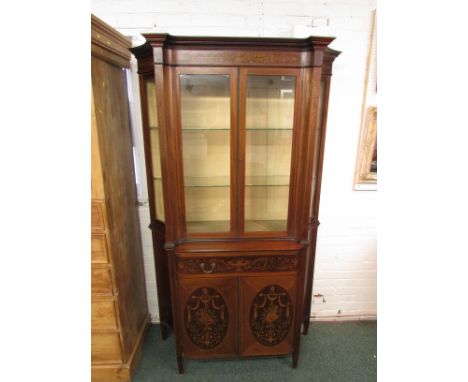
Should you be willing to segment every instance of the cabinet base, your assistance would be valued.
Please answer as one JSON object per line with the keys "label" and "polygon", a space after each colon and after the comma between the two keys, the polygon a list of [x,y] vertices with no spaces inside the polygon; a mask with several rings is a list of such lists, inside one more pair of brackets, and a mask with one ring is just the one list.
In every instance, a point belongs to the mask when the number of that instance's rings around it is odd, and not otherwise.
{"label": "cabinet base", "polygon": [[91,364],[91,382],[126,382],[130,381],[133,374],[137,366],[138,366],[142,351],[143,341],[146,332],[150,324],[150,318],[149,315],[144,322],[141,329],[134,349],[130,357],[128,362],[124,364],[120,363],[116,364]]}

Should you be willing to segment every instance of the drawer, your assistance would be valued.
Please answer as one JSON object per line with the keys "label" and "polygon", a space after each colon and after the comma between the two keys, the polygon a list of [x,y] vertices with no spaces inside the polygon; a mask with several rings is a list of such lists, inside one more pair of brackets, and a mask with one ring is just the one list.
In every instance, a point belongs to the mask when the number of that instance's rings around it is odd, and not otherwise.
{"label": "drawer", "polygon": [[111,271],[109,267],[92,265],[91,270],[91,290],[92,294],[107,294],[111,295],[112,293]]}
{"label": "drawer", "polygon": [[177,271],[181,274],[193,275],[200,274],[246,273],[277,272],[292,272],[297,271],[298,261],[297,255],[270,255],[266,256],[255,254],[257,255],[242,256],[184,257],[176,257],[176,263]]}
{"label": "drawer", "polygon": [[92,362],[122,362],[119,332],[101,332],[94,333],[93,331],[91,338],[91,358]]}
{"label": "drawer", "polygon": [[104,297],[93,297],[91,303],[91,323],[92,329],[117,329],[118,327],[116,313],[116,309],[115,302],[114,298]]}
{"label": "drawer", "polygon": [[108,255],[106,239],[106,234],[91,234],[91,263],[109,263]]}
{"label": "drawer", "polygon": [[104,209],[103,202],[93,201],[92,200],[91,207],[91,227],[93,231],[104,231],[105,227],[104,218]]}

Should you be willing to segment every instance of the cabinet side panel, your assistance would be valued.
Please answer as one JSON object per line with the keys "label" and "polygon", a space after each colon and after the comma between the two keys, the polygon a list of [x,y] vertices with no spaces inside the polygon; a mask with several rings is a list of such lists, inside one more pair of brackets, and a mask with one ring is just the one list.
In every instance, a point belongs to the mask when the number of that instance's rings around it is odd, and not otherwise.
{"label": "cabinet side panel", "polygon": [[104,189],[102,175],[101,164],[101,160],[99,150],[99,145],[97,133],[96,113],[95,110],[93,93],[91,91],[91,160],[91,194],[92,198],[97,199],[104,199]]}
{"label": "cabinet side panel", "polygon": [[148,315],[147,307],[142,253],[134,172],[131,134],[129,122],[129,113],[125,75],[124,70],[92,57],[93,90],[105,192],[110,241],[110,257],[115,273],[115,277],[118,294],[118,305],[123,343],[123,357],[126,362],[137,340],[138,334]]}

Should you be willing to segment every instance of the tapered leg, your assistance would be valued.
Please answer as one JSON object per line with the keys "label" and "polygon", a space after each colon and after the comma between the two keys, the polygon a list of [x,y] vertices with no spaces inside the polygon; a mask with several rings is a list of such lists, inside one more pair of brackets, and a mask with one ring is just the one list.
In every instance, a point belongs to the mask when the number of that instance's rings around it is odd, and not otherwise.
{"label": "tapered leg", "polygon": [[184,372],[183,358],[182,355],[178,354],[177,355],[177,361],[179,374],[183,374]]}
{"label": "tapered leg", "polygon": [[310,318],[308,317],[304,320],[303,325],[303,332],[301,332],[305,335],[309,334],[308,333],[310,321]]}
{"label": "tapered leg", "polygon": [[308,248],[307,253],[307,261],[305,286],[304,299],[304,314],[303,329],[302,333],[307,336],[309,327],[311,310],[312,291],[314,271],[315,257],[316,241],[317,233],[318,221],[309,227],[309,237],[311,237],[311,244]]}
{"label": "tapered leg", "polygon": [[297,368],[298,363],[299,349],[295,349],[293,352],[292,357],[292,368]]}
{"label": "tapered leg", "polygon": [[161,331],[162,339],[165,340],[168,338],[169,331],[168,330],[167,326],[165,324],[161,323],[160,325],[161,327]]}

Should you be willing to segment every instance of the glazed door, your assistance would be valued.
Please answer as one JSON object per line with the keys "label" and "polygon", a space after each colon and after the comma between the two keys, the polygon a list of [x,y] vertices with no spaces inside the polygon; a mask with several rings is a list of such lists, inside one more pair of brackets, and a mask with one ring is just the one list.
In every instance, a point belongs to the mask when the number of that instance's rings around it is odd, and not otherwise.
{"label": "glazed door", "polygon": [[278,355],[292,353],[292,345],[294,321],[296,302],[296,275],[280,276],[243,277],[239,279],[239,335],[240,342],[239,352],[241,356],[262,355]]}
{"label": "glazed door", "polygon": [[183,336],[184,355],[191,358],[226,357],[237,355],[237,308],[238,304],[237,297],[237,278],[183,278],[179,279],[179,310],[182,336]]}
{"label": "glazed door", "polygon": [[232,68],[188,68],[180,67],[175,70],[176,90],[178,94],[178,117],[182,159],[183,187],[184,197],[182,203],[182,220],[186,236],[208,235],[213,234],[229,236],[236,230],[236,168],[237,112],[237,70]]}
{"label": "glazed door", "polygon": [[294,140],[299,123],[300,91],[300,70],[271,68],[242,68],[240,76],[240,195],[241,204],[239,220],[242,232],[248,235],[269,234],[285,235],[289,231],[290,213],[289,208],[290,190],[293,182]]}
{"label": "glazed door", "polygon": [[164,210],[163,190],[162,186],[163,182],[161,168],[159,127],[154,76],[143,76],[140,84],[142,97],[143,124],[146,126],[145,131],[149,131],[149,142],[151,149],[147,154],[146,158],[148,166],[152,167],[148,174],[152,174],[152,187],[148,187],[149,196],[154,202],[150,204],[152,211],[152,218],[164,223],[165,219]]}
{"label": "glazed door", "polygon": [[294,185],[295,142],[298,138],[301,73],[300,69],[282,68],[189,68],[179,67],[174,69],[177,106],[176,113],[181,151],[180,168],[181,178],[179,182],[183,191],[181,217],[183,234],[187,237],[206,236],[286,236],[290,230],[291,212],[289,207],[291,190]]}

